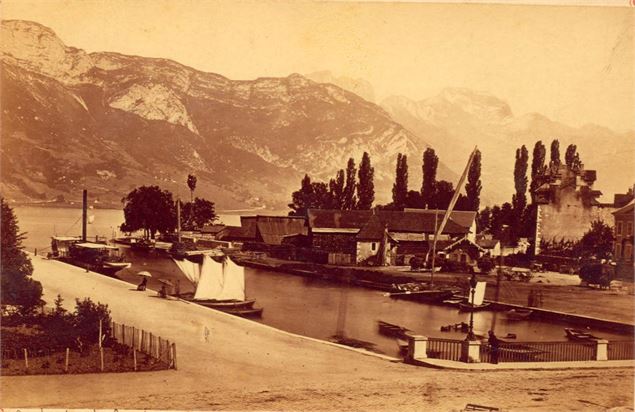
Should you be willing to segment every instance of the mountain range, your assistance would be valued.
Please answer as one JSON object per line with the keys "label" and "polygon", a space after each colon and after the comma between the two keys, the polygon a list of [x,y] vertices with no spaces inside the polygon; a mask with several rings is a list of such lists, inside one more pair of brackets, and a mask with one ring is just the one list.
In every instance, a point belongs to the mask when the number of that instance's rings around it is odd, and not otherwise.
{"label": "mountain range", "polygon": [[[428,144],[393,120],[381,107],[333,84],[318,83],[298,74],[280,78],[259,78],[255,80],[231,80],[218,74],[202,72],[170,60],[124,55],[110,52],[90,53],[65,45],[52,30],[37,23],[24,21],[2,21],[2,148],[2,195],[13,200],[44,200],[63,196],[76,199],[84,186],[101,202],[116,203],[131,189],[142,184],[156,184],[183,196],[187,195],[186,177],[190,172],[198,176],[196,194],[214,200],[220,208],[285,207],[305,172],[315,179],[329,179],[353,156],[358,163],[364,151],[369,151],[374,167],[378,201],[389,201],[397,152],[419,157]],[[440,165],[440,175],[450,177],[456,176],[444,165]],[[413,179],[420,180],[420,170],[413,170]]]}
{"label": "mountain range", "polygon": [[305,173],[318,180],[327,180],[353,156],[358,163],[364,151],[369,151],[375,171],[377,202],[389,202],[397,152],[409,155],[411,190],[420,188],[422,151],[433,146],[440,157],[438,178],[454,180],[463,168],[470,150],[477,144],[483,153],[483,195],[485,202],[499,202],[512,198],[514,149],[522,143],[530,147],[540,138],[548,146],[552,138],[560,138],[562,155],[569,141],[577,144],[585,166],[598,170],[598,188],[606,192],[623,192],[635,179],[632,163],[634,133],[619,134],[596,126],[572,128],[537,114],[516,117],[502,99],[464,89],[446,89],[438,96],[417,102],[403,97],[390,97],[377,104],[371,83],[325,72],[250,80],[232,80],[218,74],[199,71],[170,60],[126,55],[110,52],[90,53],[65,45],[52,30],[37,23],[24,21],[3,21],[0,89],[2,109],[0,159],[2,196],[15,201],[51,200],[55,198],[78,199],[84,186],[102,203],[114,205],[135,186],[153,183],[187,198],[186,176],[192,172],[199,178],[195,194],[215,201],[219,208],[284,208]]}

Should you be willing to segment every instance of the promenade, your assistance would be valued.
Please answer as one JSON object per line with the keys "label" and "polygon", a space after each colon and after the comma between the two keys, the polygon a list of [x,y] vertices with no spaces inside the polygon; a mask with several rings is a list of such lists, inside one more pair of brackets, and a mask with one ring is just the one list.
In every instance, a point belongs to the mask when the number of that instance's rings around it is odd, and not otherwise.
{"label": "promenade", "polygon": [[247,410],[459,410],[469,403],[494,406],[508,410],[605,410],[611,407],[633,407],[633,368],[581,370],[522,370],[452,371],[412,366],[330,344],[286,333],[258,323],[228,315],[182,301],[157,298],[152,291],[136,292],[134,285],[40,257],[33,257],[34,278],[43,284],[46,301],[50,304],[59,293],[70,310],[74,307],[74,299],[86,297],[108,305],[116,322],[146,329],[177,344],[178,371],[143,373],[0,377],[3,407],[94,408]]}

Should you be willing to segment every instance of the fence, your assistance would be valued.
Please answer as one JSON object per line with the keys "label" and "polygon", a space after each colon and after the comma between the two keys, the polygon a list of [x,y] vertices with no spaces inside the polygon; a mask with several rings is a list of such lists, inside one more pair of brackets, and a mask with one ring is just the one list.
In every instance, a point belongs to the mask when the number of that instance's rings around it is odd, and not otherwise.
{"label": "fence", "polygon": [[149,356],[168,365],[168,368],[176,369],[176,344],[144,330],[121,324],[111,322],[111,337],[117,341],[118,343],[140,352]]}
{"label": "fence", "polygon": [[430,338],[428,340],[426,353],[428,357],[432,358],[456,361],[461,361],[461,353],[462,341],[448,339]]}
{"label": "fence", "polygon": [[[596,351],[597,345],[595,342],[524,342],[520,343],[500,343],[498,351],[498,362],[549,362],[572,361],[589,361],[596,360],[597,355]],[[492,362],[492,351],[487,343],[480,345],[480,358],[481,362]]]}
{"label": "fence", "polygon": [[607,352],[607,356],[608,360],[629,360],[635,358],[634,353],[634,341],[609,341],[608,346]]}

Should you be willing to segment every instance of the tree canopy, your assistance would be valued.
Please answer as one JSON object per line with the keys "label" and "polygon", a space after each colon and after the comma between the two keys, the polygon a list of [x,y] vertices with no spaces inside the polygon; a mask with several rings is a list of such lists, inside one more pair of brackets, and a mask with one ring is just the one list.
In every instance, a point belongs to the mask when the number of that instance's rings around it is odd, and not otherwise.
{"label": "tree canopy", "polygon": [[157,232],[167,233],[173,231],[176,226],[176,211],[172,193],[166,190],[162,190],[157,186],[142,186],[135,189],[122,199],[124,206],[124,214],[125,222],[121,225],[121,230],[125,232],[131,232],[143,229],[145,237],[154,238]]}
{"label": "tree canopy", "polygon": [[19,232],[18,222],[13,210],[4,200],[0,198],[1,208],[1,226],[0,265],[1,283],[0,281],[1,303],[21,306],[23,313],[29,313],[41,303],[42,287],[40,283],[31,279],[33,268],[31,261],[23,250],[22,242],[25,234]]}
{"label": "tree canopy", "polygon": [[613,243],[615,239],[612,228],[605,223],[599,220],[596,220],[591,223],[590,229],[585,233],[580,241],[579,248],[579,256],[585,258],[594,257],[598,259],[609,259],[612,255],[613,247]]}
{"label": "tree canopy", "polygon": [[188,230],[192,230],[198,228],[202,228],[204,225],[213,223],[217,218],[215,210],[215,204],[210,201],[196,197],[193,202],[188,202],[183,205],[183,213],[181,213],[181,224],[183,229]]}
{"label": "tree canopy", "polygon": [[371,209],[375,198],[374,181],[374,169],[371,165],[370,155],[364,151],[362,158],[358,174],[359,179],[357,185],[357,209],[364,210]]}
{"label": "tree canopy", "polygon": [[479,211],[480,203],[480,193],[482,188],[481,177],[481,152],[477,150],[469,169],[465,188],[467,197],[466,202],[467,210]]}
{"label": "tree canopy", "polygon": [[423,162],[422,166],[423,176],[421,191],[422,199],[422,207],[431,207],[436,193],[436,177],[439,158],[435,153],[434,148],[428,148],[424,151],[423,158]]}
{"label": "tree canopy", "polygon": [[397,158],[396,167],[395,182],[393,185],[392,193],[393,205],[395,209],[400,210],[404,208],[406,204],[408,189],[408,174],[407,155],[399,153]]}

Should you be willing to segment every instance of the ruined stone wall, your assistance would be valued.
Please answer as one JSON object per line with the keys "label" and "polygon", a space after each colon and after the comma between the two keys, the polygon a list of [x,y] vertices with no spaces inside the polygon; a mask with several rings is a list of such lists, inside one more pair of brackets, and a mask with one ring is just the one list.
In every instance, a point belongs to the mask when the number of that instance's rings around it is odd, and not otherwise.
{"label": "ruined stone wall", "polygon": [[590,229],[592,221],[597,220],[603,221],[613,227],[613,217],[611,213],[616,209],[609,206],[584,206],[580,194],[575,192],[574,188],[566,188],[559,191],[557,200],[549,204],[542,204],[538,206],[537,227],[536,235],[538,239],[548,241],[559,241],[563,239],[566,241],[577,241]]}

